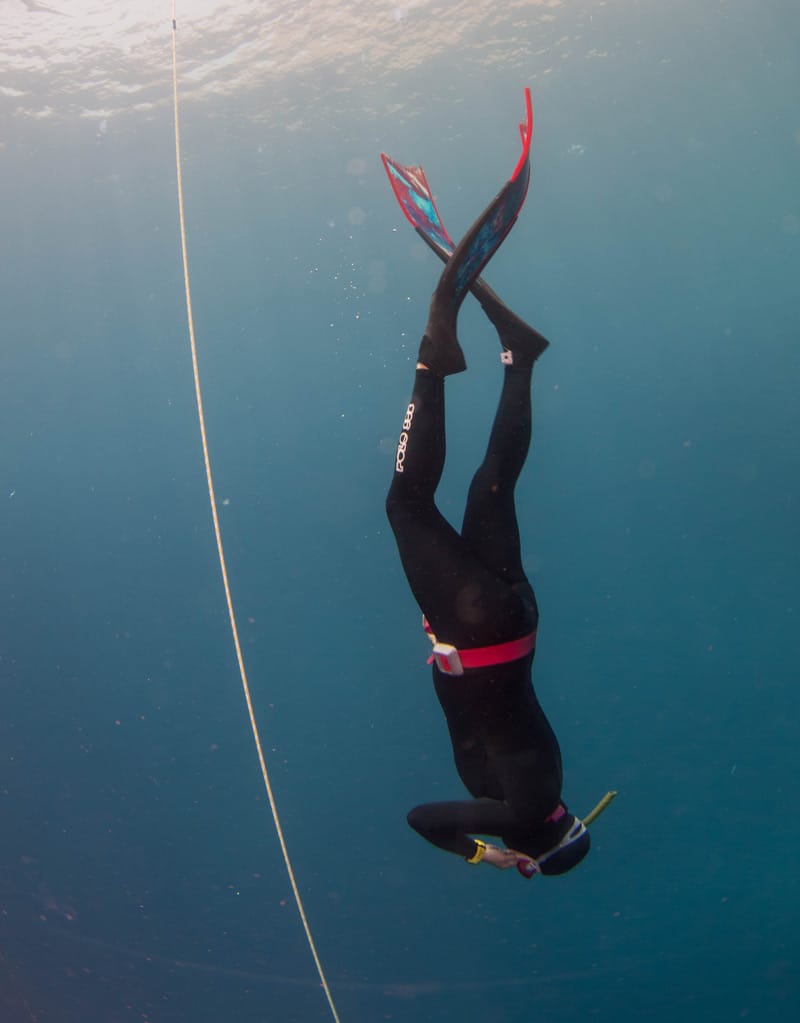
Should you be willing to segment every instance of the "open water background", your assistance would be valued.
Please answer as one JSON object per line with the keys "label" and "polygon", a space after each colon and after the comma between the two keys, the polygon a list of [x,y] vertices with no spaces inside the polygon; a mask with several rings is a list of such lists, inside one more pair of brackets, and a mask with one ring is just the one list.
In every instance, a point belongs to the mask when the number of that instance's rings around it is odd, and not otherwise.
{"label": "open water background", "polygon": [[[195,320],[222,526],[254,698],[290,850],[317,942],[343,1021],[508,1023],[789,1021],[800,1011],[798,848],[799,480],[800,12],[794,0],[531,2],[221,4],[200,0],[178,8],[185,188]],[[3,1023],[320,1022],[330,1018],[309,959],[262,790],[227,627],[197,432],[180,263],[171,108],[170,5],[161,2],[28,4],[5,0],[0,8],[0,698],[0,1018]],[[425,166],[450,232],[459,237],[515,164],[524,85],[534,96],[533,181],[524,214],[486,275],[505,299],[553,340],[535,375],[535,446],[518,492],[524,543],[542,614],[534,683],[563,746],[566,800],[584,813],[611,786],[621,795],[596,826],[592,854],[574,874],[549,881],[468,868],[423,844],[404,824],[410,805],[461,793],[425,665],[426,645],[382,512],[436,263],[402,219],[379,164],[379,151]],[[486,436],[500,382],[495,338],[468,303],[460,321],[470,372],[448,382],[449,458],[441,506],[456,519]]]}

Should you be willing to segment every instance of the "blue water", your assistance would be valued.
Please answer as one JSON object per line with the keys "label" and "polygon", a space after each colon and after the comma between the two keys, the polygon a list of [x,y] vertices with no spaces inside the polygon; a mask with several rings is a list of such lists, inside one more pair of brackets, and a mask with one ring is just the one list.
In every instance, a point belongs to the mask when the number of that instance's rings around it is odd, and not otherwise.
{"label": "blue water", "polygon": [[[179,12],[184,170],[195,321],[222,526],[253,694],[288,843],[310,920],[343,1022],[640,1023],[795,1020],[800,1009],[798,850],[799,481],[800,19],[795,0],[464,3],[198,4]],[[262,788],[230,639],[205,490],[188,346],[178,231],[171,105],[169,4],[54,3],[48,12],[7,0],[2,11],[0,333],[0,1020],[4,1023],[250,1023],[330,1020],[301,929]],[[427,647],[383,516],[383,498],[437,264],[400,216],[377,155],[424,163],[449,230],[458,238],[515,165],[524,85],[534,93],[533,183],[522,217],[486,275],[506,300],[552,340],[535,379],[535,445],[518,493],[525,552],[542,612],[534,683],[564,750],[566,800],[583,813],[610,787],[621,794],[595,826],[592,855],[570,876],[528,882],[440,854],[408,830],[404,813],[417,802],[462,794],[424,662]],[[500,388],[496,341],[469,303],[459,323],[470,372],[448,382],[449,458],[440,503],[457,520]]]}

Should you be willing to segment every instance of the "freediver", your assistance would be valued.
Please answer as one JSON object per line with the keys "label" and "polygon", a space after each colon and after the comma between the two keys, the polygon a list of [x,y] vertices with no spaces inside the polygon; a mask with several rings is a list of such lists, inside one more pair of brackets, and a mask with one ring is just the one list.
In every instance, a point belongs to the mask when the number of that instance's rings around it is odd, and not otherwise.
{"label": "freediver", "polygon": [[[450,243],[420,167],[403,168],[384,156],[390,180],[400,172],[404,178],[394,189],[411,223],[446,263],[431,303],[428,323],[421,341],[411,397],[404,416],[386,508],[407,580],[423,615],[424,627],[433,644],[432,667],[434,687],[448,726],[457,771],[472,799],[421,804],[407,814],[410,826],[431,843],[474,864],[485,862],[502,869],[516,866],[523,876],[563,874],[577,865],[590,851],[590,831],[562,800],[562,763],[558,741],[539,703],[531,680],[539,613],[533,589],[523,569],[514,492],[530,447],[532,422],[531,390],[534,365],[549,343],[541,334],[517,317],[478,276],[515,222],[527,191],[527,152],[525,148],[515,175],[452,251],[431,240],[434,234]],[[456,332],[457,313],[468,289],[474,292],[500,340],[503,380],[501,394],[486,453],[472,481],[460,532],[437,509],[435,495],[445,464],[445,378],[467,368]],[[504,845],[490,843],[477,836],[498,837]],[[532,126],[528,105],[528,149]],[[586,821],[611,800],[610,794]]]}

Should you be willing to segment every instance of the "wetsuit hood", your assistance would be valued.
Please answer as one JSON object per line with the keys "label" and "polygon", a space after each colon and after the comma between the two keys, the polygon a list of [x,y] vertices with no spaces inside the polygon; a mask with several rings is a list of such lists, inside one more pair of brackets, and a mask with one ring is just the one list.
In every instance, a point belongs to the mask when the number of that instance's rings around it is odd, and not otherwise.
{"label": "wetsuit hood", "polygon": [[589,834],[578,817],[566,812],[556,822],[548,823],[546,832],[538,837],[537,841],[515,841],[509,835],[506,843],[531,857],[537,865],[538,871],[544,875],[552,876],[566,873],[578,864],[589,852],[591,841]]}
{"label": "wetsuit hood", "polygon": [[545,875],[559,875],[567,872],[577,865],[588,854],[591,843],[590,835],[588,829],[584,831],[574,840],[558,849],[549,856],[542,854],[543,858],[539,865],[540,872]]}

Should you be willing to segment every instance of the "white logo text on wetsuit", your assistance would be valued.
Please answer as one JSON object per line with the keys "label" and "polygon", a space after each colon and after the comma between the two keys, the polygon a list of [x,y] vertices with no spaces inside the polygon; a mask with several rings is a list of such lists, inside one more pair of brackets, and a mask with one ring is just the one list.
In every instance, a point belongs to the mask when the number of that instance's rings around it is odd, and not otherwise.
{"label": "white logo text on wetsuit", "polygon": [[396,457],[396,472],[401,473],[404,471],[404,462],[408,438],[408,432],[411,428],[415,410],[415,406],[412,402],[408,406],[402,428],[398,443]]}

